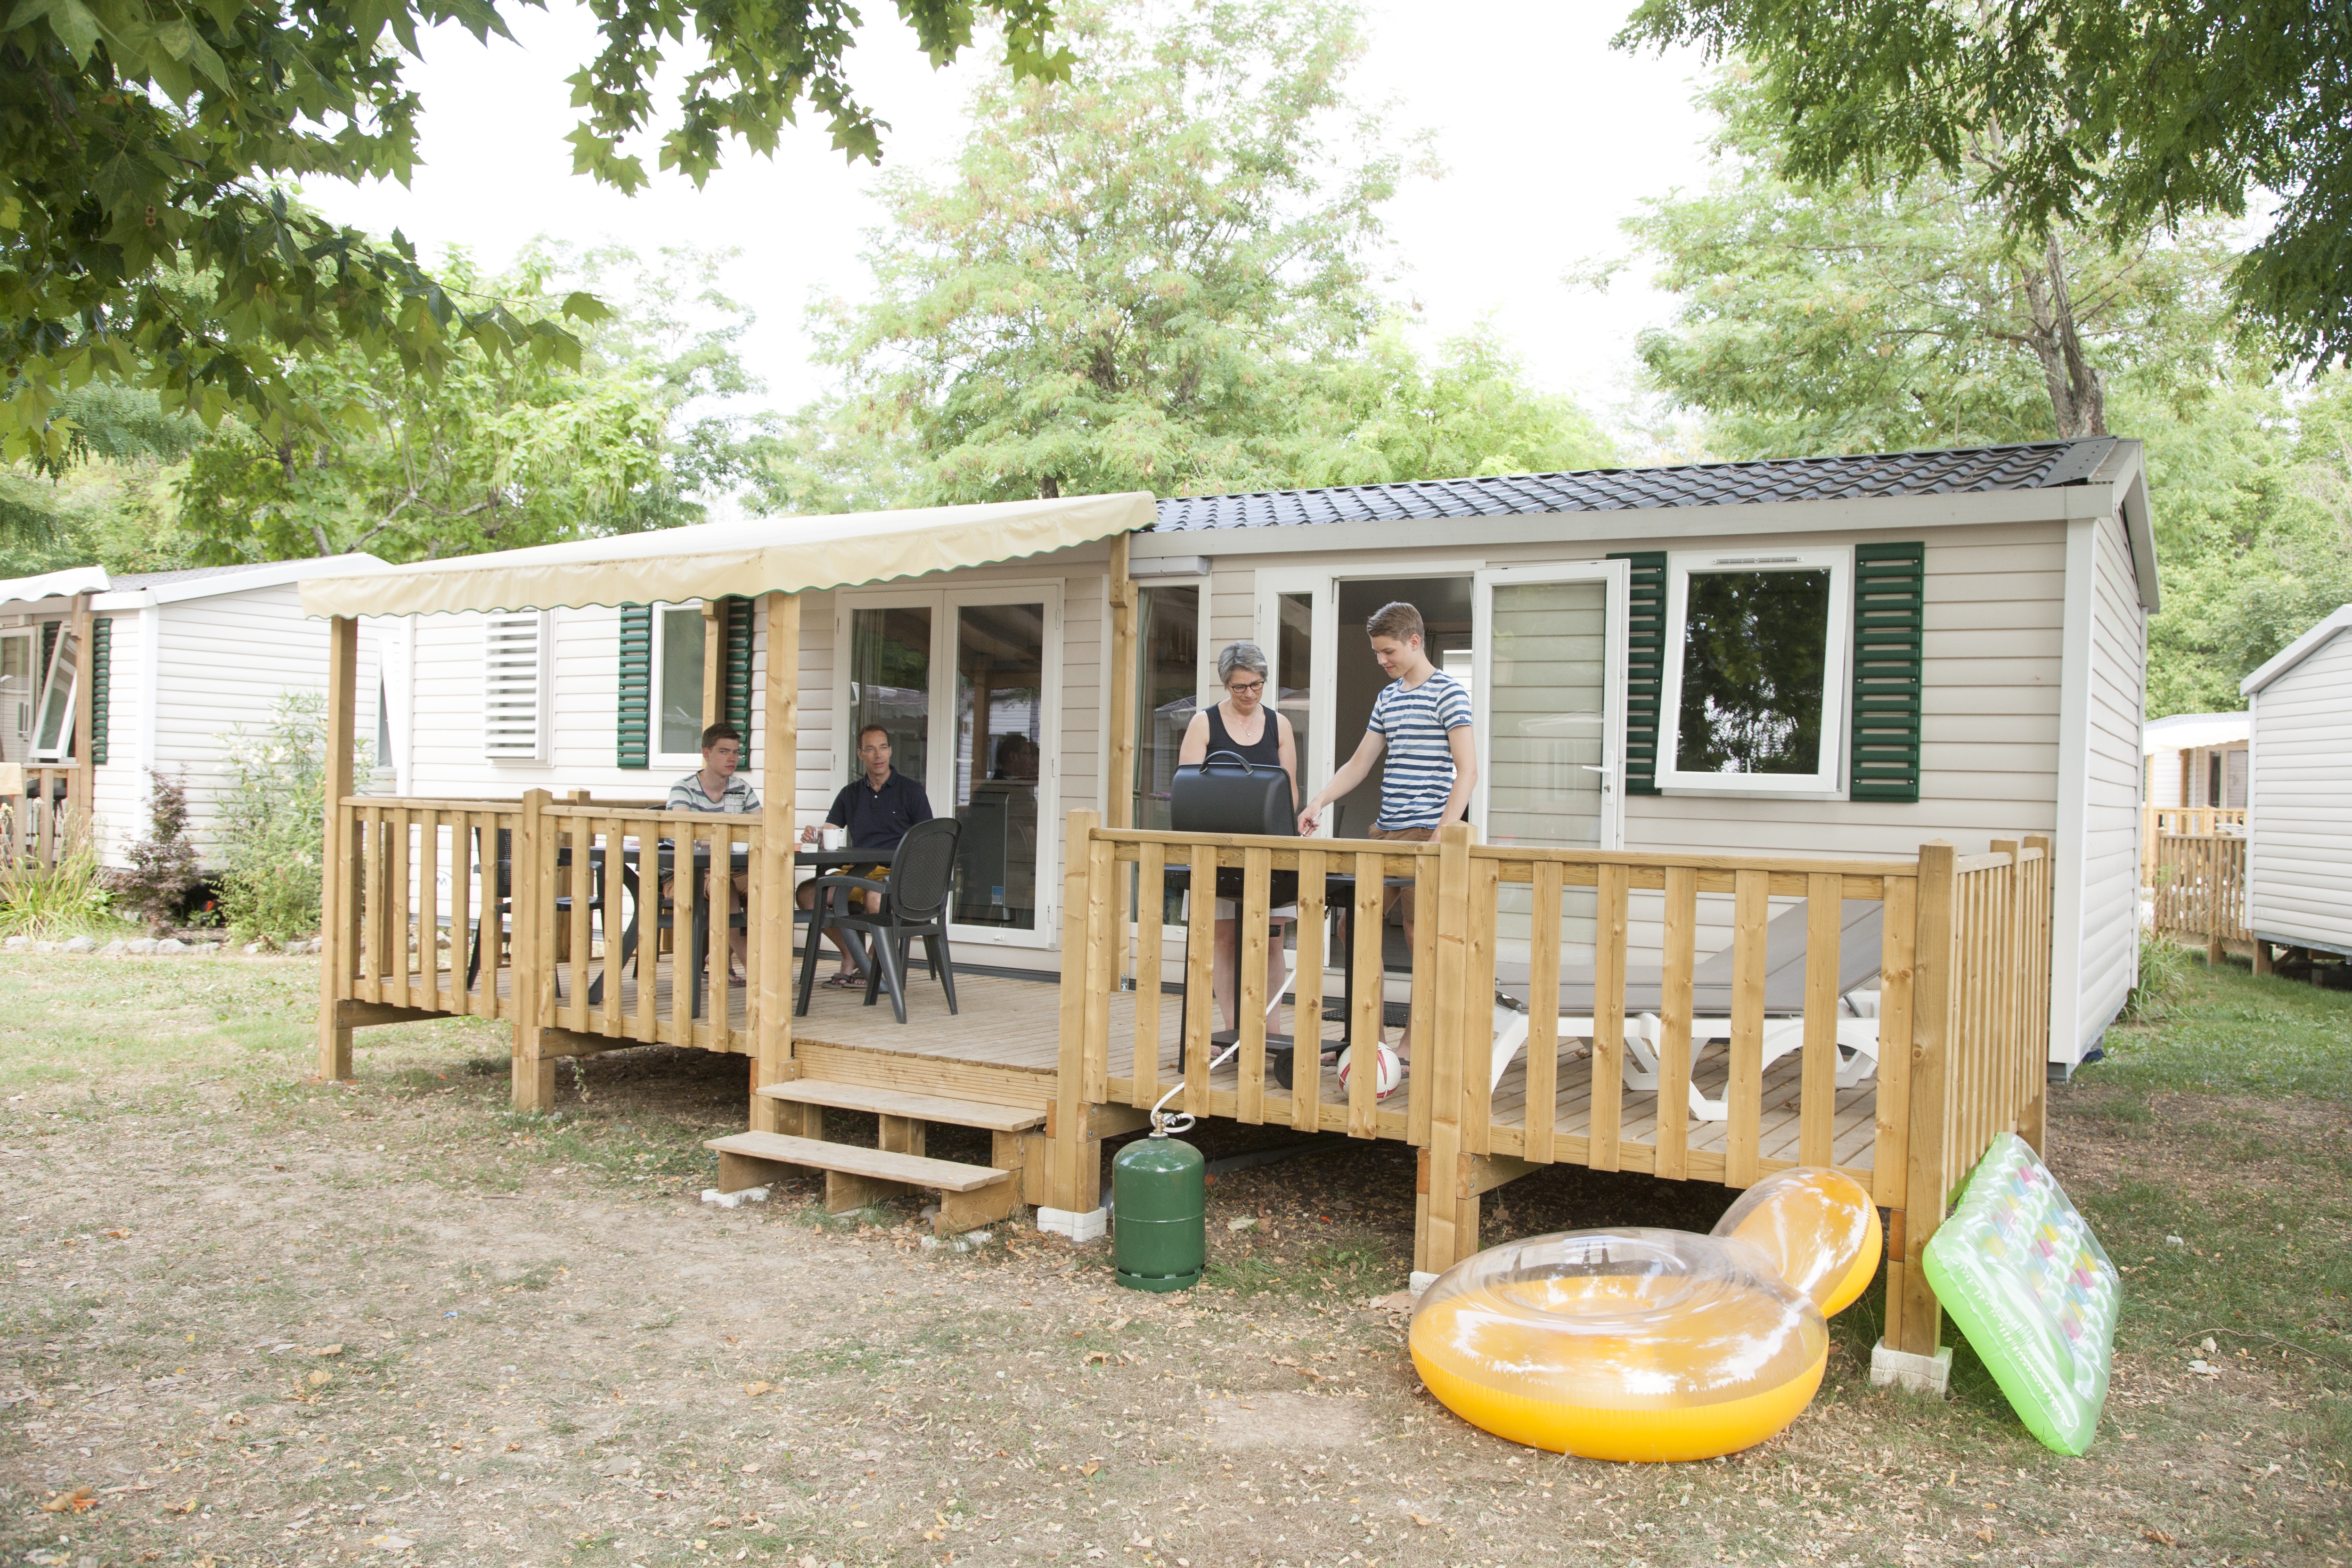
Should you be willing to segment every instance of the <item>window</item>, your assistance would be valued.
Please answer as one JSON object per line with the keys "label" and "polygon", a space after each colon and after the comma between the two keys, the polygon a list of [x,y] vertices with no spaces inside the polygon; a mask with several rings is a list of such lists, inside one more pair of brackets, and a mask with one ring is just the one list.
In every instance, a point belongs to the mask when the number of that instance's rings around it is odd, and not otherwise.
{"label": "window", "polygon": [[654,609],[655,646],[654,689],[658,721],[656,750],[666,763],[699,766],[699,736],[705,721],[706,619],[699,603],[687,605],[659,605]]}
{"label": "window", "polygon": [[1202,588],[1196,583],[1139,586],[1137,621],[1138,735],[1133,824],[1139,828],[1166,829],[1169,826],[1168,804],[1182,736],[1197,710],[1200,682],[1199,622]]}
{"label": "window", "polygon": [[70,761],[74,754],[74,722],[79,669],[78,637],[69,628],[60,632],[54,645],[39,705],[32,757],[37,763],[56,763]]}
{"label": "window", "polygon": [[546,705],[544,685],[548,616],[543,612],[488,615],[484,620],[484,740],[486,755],[492,761],[537,762],[545,760]]}
{"label": "window", "polygon": [[1666,651],[1656,783],[1666,790],[1833,796],[1841,794],[1853,560],[1845,550],[1727,554],[1675,553],[1669,557]]}

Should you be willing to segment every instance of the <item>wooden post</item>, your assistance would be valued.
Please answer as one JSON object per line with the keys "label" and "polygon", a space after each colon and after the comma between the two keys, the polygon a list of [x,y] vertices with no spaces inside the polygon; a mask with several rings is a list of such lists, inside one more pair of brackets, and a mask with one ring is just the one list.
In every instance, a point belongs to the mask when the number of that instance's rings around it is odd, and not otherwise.
{"label": "wooden post", "polygon": [[755,994],[752,1022],[754,1047],[748,1125],[753,1131],[804,1134],[804,1110],[759,1095],[759,1088],[796,1079],[791,1016],[794,842],[796,838],[797,689],[800,671],[801,599],[798,595],[773,593],[765,595],[766,664],[761,712],[761,824],[753,870],[753,914],[747,919]]}
{"label": "wooden post", "polygon": [[[520,825],[512,843],[509,882],[512,926],[512,1015],[511,1105],[515,1110],[543,1113],[551,1108],[554,1090],[554,1058],[541,1055],[541,1031],[547,1022],[553,969],[551,954],[552,932],[542,925],[542,911],[552,908],[551,888],[541,887],[542,858],[551,881],[554,856],[541,851],[548,829],[541,814],[553,798],[548,790],[534,789],[522,795]],[[484,917],[486,927],[497,920],[495,898],[490,899]],[[486,931],[486,945],[494,952],[495,931]],[[495,860],[495,837],[486,857]],[[678,851],[682,861],[689,847],[681,842]],[[682,868],[677,881],[682,889],[687,880]]]}
{"label": "wooden post", "polygon": [[[709,596],[701,605],[704,636],[703,646],[701,724],[705,728],[724,717],[723,688],[725,628],[719,599]],[[658,744],[657,731],[654,742]]]}
{"label": "wooden post", "polygon": [[[353,858],[344,832],[343,798],[352,793],[356,700],[357,620],[340,616],[330,622],[324,778],[318,1077],[328,1081],[349,1079],[352,1075],[352,1028],[339,1020],[341,983],[350,973],[355,954],[351,950]],[[153,649],[145,649],[142,657],[153,658]]]}
{"label": "wooden post", "polygon": [[[1081,809],[1067,816],[1064,858],[1063,934],[1060,955],[1057,1079],[1048,1122],[1049,1206],[1074,1214],[1087,1214],[1100,1207],[1100,1139],[1089,1137],[1090,1109],[1085,1098],[1089,999],[1087,994],[1089,914],[1094,890],[1088,887],[1093,864],[1091,836],[1100,824],[1099,813]],[[1205,994],[1195,997],[1198,1005],[1208,1005]]]}
{"label": "wooden post", "polygon": [[[1472,831],[1458,820],[1439,829],[1433,1026],[1416,1036],[1415,1096],[1427,1095],[1430,1121],[1418,1207],[1415,1270],[1439,1273],[1477,1250],[1479,1197],[1463,1190],[1468,1184],[1463,1130],[1465,1084],[1472,1075],[1465,1047],[1472,1037],[1468,1002],[1479,1001],[1477,1082],[1482,1089],[1491,1032],[1491,1005],[1484,998],[1468,998]],[[1433,910],[1423,902],[1418,909],[1418,921],[1431,921]]]}
{"label": "wooden post", "polygon": [[1138,594],[1129,574],[1130,534],[1122,533],[1112,539],[1109,565],[1110,653],[1108,678],[1110,683],[1108,768],[1104,798],[1106,826],[1116,828],[1134,827],[1134,781],[1137,719],[1137,647]]}
{"label": "wooden post", "polygon": [[2031,977],[2023,1016],[2023,1045],[2032,1073],[2030,1096],[2017,1132],[2040,1156],[2045,1150],[2048,1089],[2050,979],[2053,970],[2051,909],[2053,878],[2053,838],[2047,835],[2030,835],[2022,841],[2026,851],[2039,851],[2041,858],[2032,864],[2024,879],[2029,890],[2022,938],[2026,947],[2020,973]]}
{"label": "wooden post", "polygon": [[2252,943],[2253,951],[2252,972],[2259,975],[2273,973],[2273,962],[2269,942],[2256,937]]}
{"label": "wooden post", "polygon": [[94,805],[94,764],[92,759],[95,656],[89,594],[74,596],[71,626],[76,643],[78,666],[75,705],[72,721],[71,753],[75,765],[69,783],[68,803],[80,820],[84,831],[91,831],[90,816]]}
{"label": "wooden post", "polygon": [[1899,1319],[1890,1326],[1890,1348],[1916,1355],[1934,1356],[1940,1343],[1940,1307],[1922,1267],[1924,1249],[1944,1217],[1948,1051],[1958,993],[1955,982],[1958,890],[1953,846],[1940,840],[1921,847],[1915,949],[1906,1205],[1903,1213]]}

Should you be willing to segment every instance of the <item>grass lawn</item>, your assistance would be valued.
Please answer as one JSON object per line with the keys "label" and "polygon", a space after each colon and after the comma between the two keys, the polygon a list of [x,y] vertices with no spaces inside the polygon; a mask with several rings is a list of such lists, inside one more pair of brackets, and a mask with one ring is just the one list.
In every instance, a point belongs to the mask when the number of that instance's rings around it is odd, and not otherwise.
{"label": "grass lawn", "polygon": [[[2168,1016],[2111,1031],[2106,1059],[2053,1093],[2052,1161],[2127,1276],[2110,1405],[2091,1456],[2065,1459],[2030,1439],[1963,1344],[1951,1398],[1927,1403],[1867,1386],[1875,1293],[1842,1317],[1823,1392],[1788,1433],[1727,1461],[1632,1468],[1531,1454],[1465,1426],[1419,1391],[1388,1296],[1409,1268],[1412,1152],[1371,1144],[1232,1172],[1211,1186],[1212,1287],[1169,1299],[1117,1290],[1106,1252],[1013,1231],[970,1253],[925,1250],[903,1210],[847,1225],[820,1213],[813,1177],[731,1213],[696,1201],[712,1169],[698,1140],[742,1125],[743,1060],[668,1049],[627,1050],[563,1069],[555,1115],[508,1113],[503,1032],[460,1019],[362,1033],[356,1089],[310,1084],[315,961],[6,956],[0,971],[0,1171],[15,1246],[0,1310],[0,1563],[612,1565],[747,1563],[1514,1564],[2352,1563],[2352,995],[2198,964]],[[1709,1226],[1728,1191],[1557,1167],[1493,1194],[1486,1240],[1602,1223]],[[1212,1157],[1289,1133],[1203,1127]],[[972,1158],[950,1129],[933,1152]]]}

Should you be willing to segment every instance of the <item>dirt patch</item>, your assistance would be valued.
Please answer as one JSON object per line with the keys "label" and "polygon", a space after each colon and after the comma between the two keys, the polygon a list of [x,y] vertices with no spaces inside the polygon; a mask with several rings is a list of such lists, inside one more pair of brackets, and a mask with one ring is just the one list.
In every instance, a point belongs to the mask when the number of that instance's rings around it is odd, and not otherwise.
{"label": "dirt patch", "polygon": [[[0,1559],[13,1564],[628,1564],[1263,1563],[2152,1563],[2352,1559],[2332,1416],[2341,1385],[2224,1341],[2200,1373],[2154,1332],[2119,1356],[2110,1422],[2089,1459],[2063,1460],[2031,1442],[1966,1355],[1956,1397],[1927,1405],[1867,1387],[1870,1300],[1843,1318],[1822,1394],[1781,1437],[1720,1464],[1646,1468],[1538,1456],[1464,1426],[1420,1390],[1389,1298],[1409,1267],[1412,1152],[1368,1145],[1234,1172],[1211,1188],[1211,1286],[1168,1299],[1118,1290],[1105,1252],[1012,1229],[969,1255],[926,1251],[909,1209],[861,1229],[820,1215],[812,1180],[732,1212],[703,1206],[701,1137],[741,1124],[743,1064],[695,1052],[627,1051],[565,1071],[556,1119],[506,1114],[502,1037],[474,1025],[365,1034],[356,1090],[302,1085],[308,1017],[271,989],[243,994],[229,960],[206,967],[207,998],[109,994],[72,959],[12,962],[0,1070],[97,1019],[131,1043],[144,1016],[174,1029],[173,1056],[129,1079],[20,1079],[0,1113],[13,1279],[0,1307]],[[1579,1224],[1709,1225],[1727,1191],[1558,1168],[1500,1191],[1488,1239]],[[1295,1134],[1203,1128],[1212,1156]],[[2057,1150],[2077,1158],[2062,1106]]]}

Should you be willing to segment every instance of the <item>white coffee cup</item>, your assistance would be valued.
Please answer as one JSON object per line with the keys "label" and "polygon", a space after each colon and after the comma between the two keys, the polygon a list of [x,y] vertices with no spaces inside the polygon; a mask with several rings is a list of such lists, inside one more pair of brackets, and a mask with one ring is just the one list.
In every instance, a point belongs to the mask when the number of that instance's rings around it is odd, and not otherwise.
{"label": "white coffee cup", "polygon": [[826,850],[839,850],[846,845],[847,832],[845,826],[827,824],[820,827],[820,846]]}

